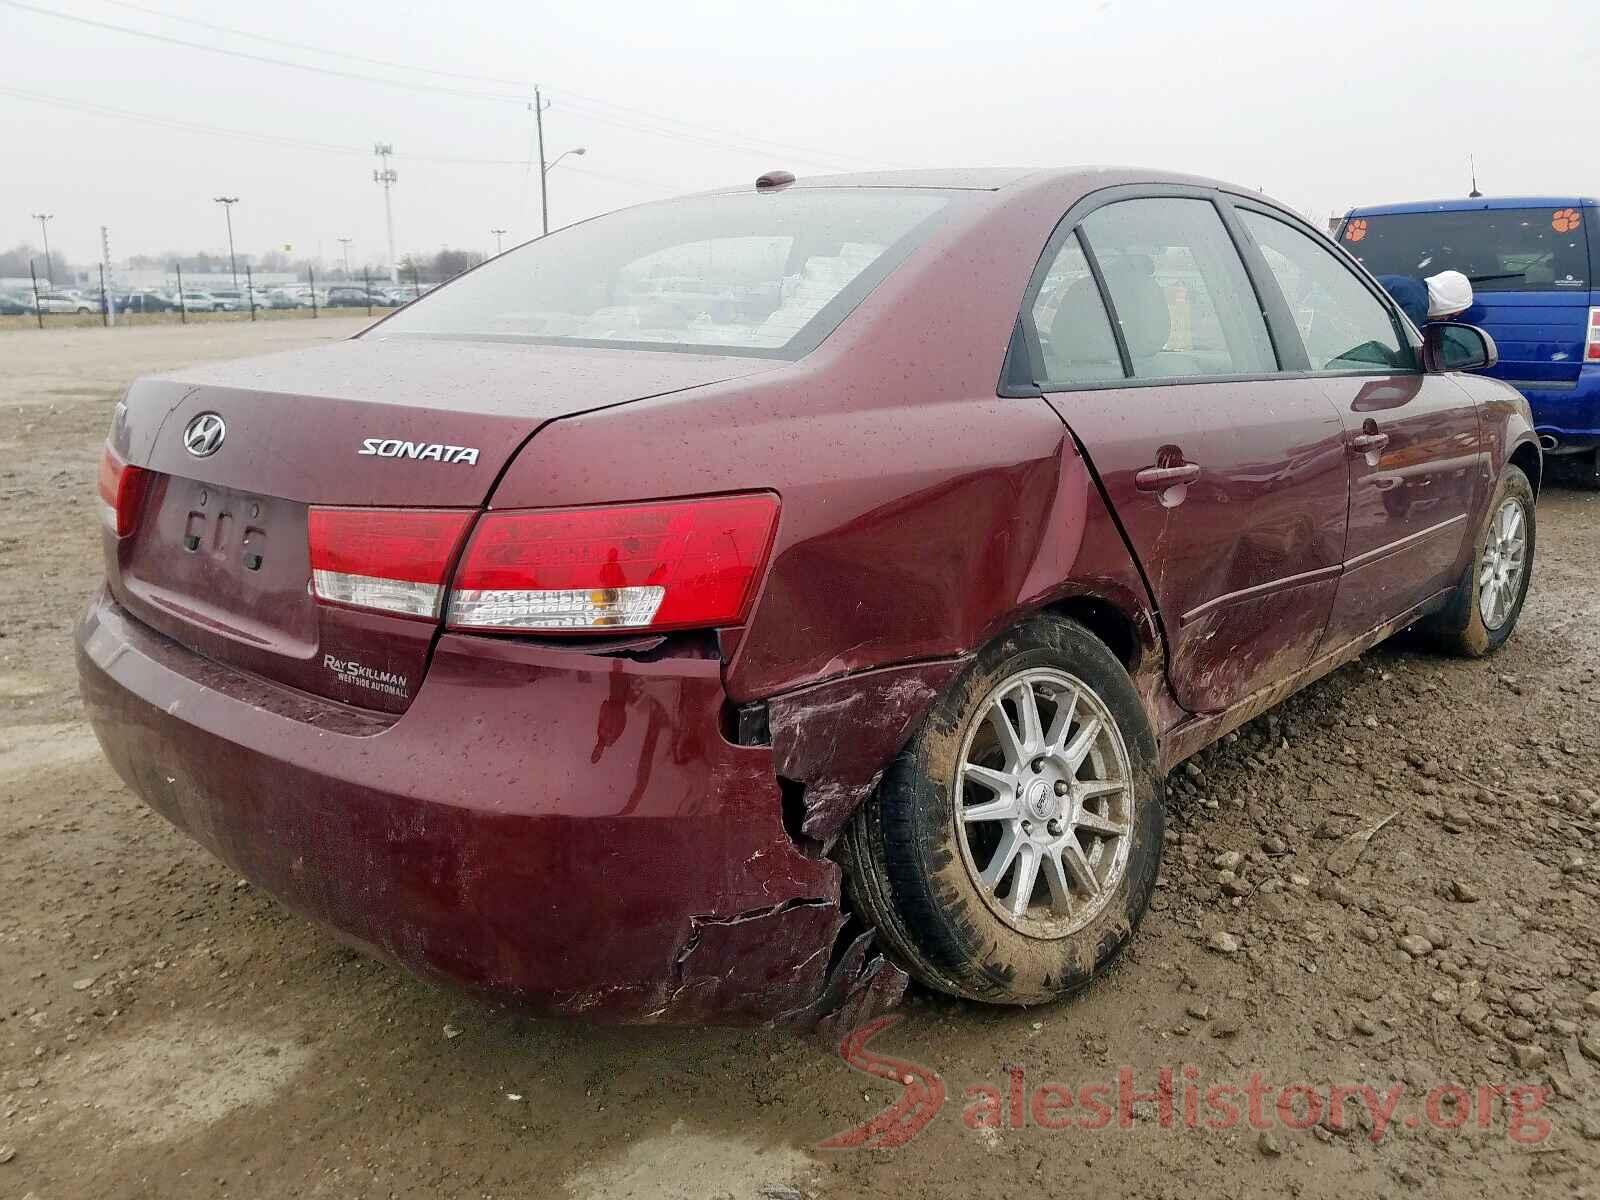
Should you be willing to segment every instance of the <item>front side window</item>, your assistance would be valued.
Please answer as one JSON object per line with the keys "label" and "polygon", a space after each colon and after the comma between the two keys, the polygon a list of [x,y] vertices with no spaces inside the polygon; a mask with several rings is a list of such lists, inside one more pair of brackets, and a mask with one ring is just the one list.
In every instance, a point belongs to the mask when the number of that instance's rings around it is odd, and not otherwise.
{"label": "front side window", "polygon": [[1066,238],[1043,279],[1031,313],[1040,344],[1045,380],[1051,383],[1080,383],[1122,379],[1124,371],[1112,326],[1076,232]]}
{"label": "front side window", "polygon": [[1466,275],[1477,291],[1583,291],[1589,288],[1590,266],[1585,227],[1598,210],[1560,204],[1550,208],[1445,211],[1356,216],[1346,222],[1341,234],[1342,244],[1376,275],[1401,275],[1422,278],[1450,269]]}
{"label": "front side window", "polygon": [[1239,218],[1258,245],[1292,313],[1314,371],[1335,373],[1416,368],[1414,350],[1403,340],[1389,311],[1332,251],[1284,221],[1241,208]]}
{"label": "front side window", "polygon": [[1137,379],[1274,373],[1278,366],[1260,304],[1237,252],[1216,209],[1209,200],[1165,197],[1120,201],[1094,211],[1080,226],[1100,267]]}
{"label": "front side window", "polygon": [[370,336],[423,336],[797,357],[812,350],[925,237],[953,194],[922,189],[793,188],[778,192],[692,197],[615,212],[562,230],[507,253],[438,289],[375,328]]}

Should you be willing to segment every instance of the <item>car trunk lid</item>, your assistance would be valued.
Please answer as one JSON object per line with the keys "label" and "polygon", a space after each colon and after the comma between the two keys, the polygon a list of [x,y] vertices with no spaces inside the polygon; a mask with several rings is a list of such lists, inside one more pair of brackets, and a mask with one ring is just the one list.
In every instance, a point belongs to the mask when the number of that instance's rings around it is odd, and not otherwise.
{"label": "car trunk lid", "polygon": [[[211,659],[317,694],[382,711],[402,712],[420,684],[438,622],[320,604],[312,595],[308,519],[312,506],[479,509],[519,447],[546,421],[774,368],[772,360],[562,347],[365,338],[305,351],[185,371],[136,383],[120,408],[111,447],[124,461],[151,472],[137,529],[125,539],[107,533],[109,580],[117,600],[148,625]],[[218,445],[198,436],[218,419],[224,428]]]}

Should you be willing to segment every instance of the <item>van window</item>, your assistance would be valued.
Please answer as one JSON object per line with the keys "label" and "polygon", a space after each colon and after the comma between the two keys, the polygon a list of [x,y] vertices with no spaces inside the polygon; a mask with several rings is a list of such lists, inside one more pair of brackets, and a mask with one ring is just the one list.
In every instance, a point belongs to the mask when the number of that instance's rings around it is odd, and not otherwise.
{"label": "van window", "polygon": [[1600,210],[1570,205],[1556,207],[1458,211],[1355,216],[1345,222],[1340,242],[1373,273],[1426,277],[1445,270],[1457,270],[1469,277],[1476,291],[1581,291],[1589,288],[1590,266],[1585,227]]}

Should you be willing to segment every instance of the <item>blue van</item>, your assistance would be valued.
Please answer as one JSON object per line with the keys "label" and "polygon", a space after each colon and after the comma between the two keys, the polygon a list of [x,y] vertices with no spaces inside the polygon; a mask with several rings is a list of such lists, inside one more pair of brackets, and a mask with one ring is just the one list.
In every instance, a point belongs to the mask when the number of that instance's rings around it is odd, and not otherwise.
{"label": "blue van", "polygon": [[1594,199],[1545,196],[1465,199],[1352,208],[1338,225],[1334,237],[1373,273],[1424,277],[1450,268],[1464,273],[1473,283],[1475,304],[1458,318],[1487,329],[1498,345],[1500,362],[1485,373],[1514,385],[1528,398],[1547,457],[1553,466],[1559,456],[1566,473],[1600,480],[1600,278],[1600,203]]}

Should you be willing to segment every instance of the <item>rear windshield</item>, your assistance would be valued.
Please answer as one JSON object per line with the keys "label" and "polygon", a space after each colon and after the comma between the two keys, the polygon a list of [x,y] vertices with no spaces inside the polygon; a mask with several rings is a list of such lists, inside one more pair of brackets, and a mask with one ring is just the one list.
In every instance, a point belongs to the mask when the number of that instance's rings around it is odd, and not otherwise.
{"label": "rear windshield", "polygon": [[934,190],[856,189],[795,189],[687,198],[615,212],[562,230],[513,250],[425,297],[375,328],[372,336],[424,336],[795,357],[811,351],[926,235],[951,196]]}
{"label": "rear windshield", "polygon": [[1587,289],[1590,269],[1584,225],[1597,210],[1568,205],[1554,208],[1483,210],[1356,216],[1345,222],[1341,243],[1373,273],[1426,277],[1451,268],[1468,276],[1477,291],[1543,291]]}

